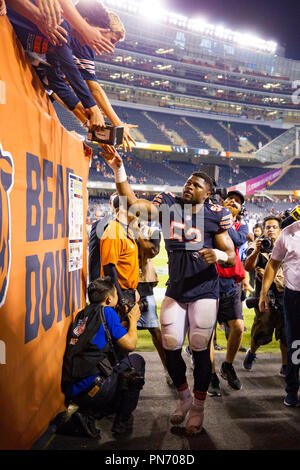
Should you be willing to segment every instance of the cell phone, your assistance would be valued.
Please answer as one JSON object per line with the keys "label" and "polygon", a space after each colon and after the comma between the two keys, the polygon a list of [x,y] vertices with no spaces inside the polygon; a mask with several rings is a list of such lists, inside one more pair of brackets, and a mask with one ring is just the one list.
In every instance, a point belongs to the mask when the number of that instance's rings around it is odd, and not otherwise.
{"label": "cell phone", "polygon": [[106,127],[99,129],[96,130],[88,133],[88,141],[93,142],[98,142],[109,145],[116,146],[122,145],[123,141],[124,127],[120,126],[106,126]]}

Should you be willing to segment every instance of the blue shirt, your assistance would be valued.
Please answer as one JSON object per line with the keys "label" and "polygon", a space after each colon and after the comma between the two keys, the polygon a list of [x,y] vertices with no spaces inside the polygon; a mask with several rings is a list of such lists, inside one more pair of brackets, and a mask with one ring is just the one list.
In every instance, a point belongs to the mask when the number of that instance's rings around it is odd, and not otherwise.
{"label": "blue shirt", "polygon": [[[54,91],[68,107],[71,111],[81,101],[85,109],[97,105],[83,78],[74,61],[71,48],[71,26],[65,19],[61,25],[67,32],[67,44],[60,46],[52,46],[45,37],[39,30],[37,26],[19,14],[10,7],[8,7],[8,16],[18,38],[25,50],[42,54],[46,54],[47,61],[52,67],[46,67],[46,73],[49,84],[48,88]],[[65,76],[71,86],[68,86],[64,80]],[[36,2],[32,1],[33,5]]]}
{"label": "blue shirt", "polygon": [[[113,339],[117,341],[125,335],[127,331],[122,325],[120,321],[119,317],[114,309],[110,307],[104,307],[104,313],[106,320],[108,329]],[[69,396],[74,396],[85,390],[90,386],[97,375],[93,375],[82,380],[73,385],[71,389],[67,392]],[[105,330],[103,325],[101,325],[92,342],[92,344],[96,344],[101,350],[107,343],[105,335]]]}
{"label": "blue shirt", "polygon": [[56,47],[49,45],[46,56],[48,61],[52,66],[47,73],[47,77],[49,81],[49,87],[65,102],[66,98],[64,94],[65,92],[69,96],[70,91],[62,78],[62,73],[65,75],[75,93],[86,109],[96,105],[96,103],[74,61],[71,48],[71,26],[65,19],[61,26],[68,31],[67,43]]}

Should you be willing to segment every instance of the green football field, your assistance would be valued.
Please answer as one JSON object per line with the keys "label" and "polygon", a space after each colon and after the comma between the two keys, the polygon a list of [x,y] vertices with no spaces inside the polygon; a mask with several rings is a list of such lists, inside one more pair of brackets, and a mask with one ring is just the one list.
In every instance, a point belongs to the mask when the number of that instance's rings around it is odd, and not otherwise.
{"label": "green football field", "polygon": [[[165,284],[168,278],[167,271],[167,254],[162,241],[159,254],[153,259],[153,263],[158,273],[159,281],[158,288],[165,289]],[[243,311],[245,326],[248,330],[244,332],[242,343],[243,347],[250,348],[250,332],[254,317],[254,310],[249,309],[245,306]],[[138,342],[136,350],[143,351],[154,351],[155,349],[152,342],[151,336],[147,330],[139,330],[138,335]],[[261,347],[258,352],[270,353],[271,352],[280,352],[279,344],[274,337],[272,343]],[[220,330],[218,324],[217,329],[217,343],[226,348],[226,340],[224,332]],[[158,314],[159,316],[161,302],[157,302]]]}

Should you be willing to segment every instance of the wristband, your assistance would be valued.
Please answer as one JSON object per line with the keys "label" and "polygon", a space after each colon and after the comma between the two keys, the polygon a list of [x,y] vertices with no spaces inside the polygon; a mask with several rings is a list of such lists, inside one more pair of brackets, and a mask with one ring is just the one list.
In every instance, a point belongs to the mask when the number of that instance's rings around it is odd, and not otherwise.
{"label": "wristband", "polygon": [[218,249],[213,249],[213,250],[215,253],[217,257],[217,261],[221,261],[226,262],[228,261],[228,254],[225,252]]}
{"label": "wristband", "polygon": [[121,167],[120,167],[115,170],[114,169],[115,181],[117,183],[121,183],[127,180],[127,177],[124,165],[122,163]]}

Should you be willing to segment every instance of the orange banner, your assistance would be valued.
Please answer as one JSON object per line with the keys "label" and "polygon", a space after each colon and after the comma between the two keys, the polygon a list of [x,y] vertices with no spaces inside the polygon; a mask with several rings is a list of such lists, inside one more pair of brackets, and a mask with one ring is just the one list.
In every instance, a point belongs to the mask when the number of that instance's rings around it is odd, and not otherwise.
{"label": "orange banner", "polygon": [[85,223],[87,208],[87,195],[86,186],[89,168],[89,160],[78,137],[68,132],[61,126],[54,109],[16,38],[7,17],[0,17],[0,245],[0,449],[29,449],[47,428],[50,421],[56,414],[64,409],[64,397],[60,390],[61,371],[67,331],[72,318],[85,304],[86,272],[86,236]]}

